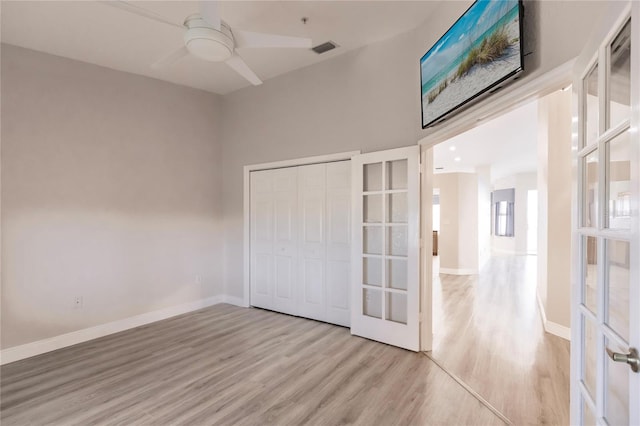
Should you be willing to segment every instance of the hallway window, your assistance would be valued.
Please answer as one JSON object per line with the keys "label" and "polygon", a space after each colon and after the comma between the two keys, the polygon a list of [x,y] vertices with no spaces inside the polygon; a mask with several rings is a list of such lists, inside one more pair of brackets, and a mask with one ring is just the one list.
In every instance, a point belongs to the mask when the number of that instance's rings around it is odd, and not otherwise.
{"label": "hallway window", "polygon": [[514,211],[515,189],[504,189],[494,191],[492,194],[494,210],[494,235],[499,236],[506,236],[510,237],[514,236]]}

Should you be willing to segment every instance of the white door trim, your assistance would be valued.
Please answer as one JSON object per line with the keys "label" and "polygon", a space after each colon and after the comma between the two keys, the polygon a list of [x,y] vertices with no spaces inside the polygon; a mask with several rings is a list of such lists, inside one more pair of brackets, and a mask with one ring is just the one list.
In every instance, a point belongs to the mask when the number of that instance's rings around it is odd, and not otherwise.
{"label": "white door trim", "polygon": [[323,155],[256,164],[248,165],[244,166],[243,171],[243,223],[244,227],[243,240],[243,289],[242,306],[246,307],[250,306],[250,223],[250,173],[254,171],[300,166],[312,164],[324,163],[349,160],[355,155],[361,154],[359,150]]}
{"label": "white door trim", "polygon": [[[528,82],[521,85],[515,84],[513,90],[497,94],[492,97],[484,104],[476,108],[474,112],[455,117],[442,124],[439,128],[418,141],[422,149],[421,154],[424,167],[432,171],[433,153],[427,154],[427,150],[472,128],[488,120],[527,103],[534,99],[543,97],[559,89],[566,87],[572,83],[572,73],[577,59],[572,59]],[[421,301],[425,309],[421,309],[421,350],[426,351],[431,350],[432,338],[432,287],[433,283],[432,270],[432,258],[429,251],[426,256],[421,255],[420,259],[421,269]],[[427,185],[432,184],[432,179],[426,179],[427,174],[423,172],[422,179],[422,231],[423,249],[432,244],[430,233],[432,228],[431,213],[426,211],[432,208],[432,196],[427,194],[428,189]],[[548,331],[566,338],[570,331],[552,327],[553,331]],[[477,119],[482,116],[482,120]]]}
{"label": "white door trim", "polygon": [[432,291],[433,281],[433,196],[434,192],[433,185],[433,149],[422,145],[420,150],[421,162],[421,177],[421,199],[420,203],[421,215],[421,222],[420,226],[421,232],[420,259],[419,258],[420,268],[420,351],[431,351],[433,343],[433,317],[432,313],[433,305]]}

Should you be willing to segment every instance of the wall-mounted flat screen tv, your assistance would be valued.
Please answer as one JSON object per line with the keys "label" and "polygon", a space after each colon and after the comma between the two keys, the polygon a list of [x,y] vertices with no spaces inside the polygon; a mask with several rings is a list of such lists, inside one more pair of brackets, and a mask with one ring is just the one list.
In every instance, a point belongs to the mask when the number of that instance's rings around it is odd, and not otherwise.
{"label": "wall-mounted flat screen tv", "polygon": [[523,70],[522,28],[522,5],[520,0],[477,0],[469,8],[420,60],[421,82],[422,128],[433,126],[448,116],[454,111],[511,78]]}

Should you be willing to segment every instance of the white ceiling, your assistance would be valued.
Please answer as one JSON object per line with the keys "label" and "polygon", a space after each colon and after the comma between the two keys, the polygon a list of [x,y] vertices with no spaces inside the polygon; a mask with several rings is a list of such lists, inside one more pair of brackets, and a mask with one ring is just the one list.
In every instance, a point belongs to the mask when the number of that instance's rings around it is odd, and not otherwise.
{"label": "white ceiling", "polygon": [[[147,76],[220,94],[226,94],[251,84],[222,63],[208,63],[189,56],[170,66],[159,70],[152,69],[150,65],[172,51],[182,46],[183,30],[95,1],[2,1],[1,32],[2,42],[124,71]],[[293,36],[310,37],[315,45],[331,40],[341,47],[320,56],[308,49],[243,49],[238,51],[249,65],[263,81],[284,73],[322,61],[356,48],[409,31],[424,22],[438,5],[437,1],[221,1],[220,7],[221,16],[232,28]],[[170,21],[181,25],[187,16],[198,11],[198,3],[193,1],[139,1],[131,3],[154,12]],[[306,25],[301,22],[301,17],[309,17]]]}
{"label": "white ceiling", "polygon": [[[478,126],[447,141],[437,145],[434,149],[434,167],[444,167],[444,170],[436,170],[436,173],[466,172],[475,172],[477,167],[490,166],[492,181],[518,173],[529,172],[535,172],[537,168],[538,102],[533,101]],[[451,147],[455,147],[455,151],[451,151]],[[455,161],[457,156],[461,161]]]}

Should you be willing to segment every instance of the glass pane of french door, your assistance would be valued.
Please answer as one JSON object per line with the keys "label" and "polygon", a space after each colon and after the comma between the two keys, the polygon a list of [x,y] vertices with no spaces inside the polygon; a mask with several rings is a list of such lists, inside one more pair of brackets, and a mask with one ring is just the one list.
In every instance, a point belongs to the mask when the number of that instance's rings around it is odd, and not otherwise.
{"label": "glass pane of french door", "polygon": [[395,160],[364,164],[363,169],[363,256],[363,297],[362,314],[371,317],[406,324],[407,320],[407,275],[408,237],[407,233],[408,215],[408,171],[406,159]]}
{"label": "glass pane of french door", "polygon": [[597,139],[599,132],[599,111],[598,64],[596,63],[583,81],[583,101],[585,113],[584,122],[584,129],[585,137],[582,139],[586,142],[581,145],[583,146],[588,145]]}
{"label": "glass pane of french door", "polygon": [[629,132],[625,131],[609,141],[605,143],[606,149],[607,164],[606,187],[607,209],[608,213],[606,227],[610,229],[619,230],[628,230],[631,228],[630,191],[631,187],[630,136]]}
{"label": "glass pane of french door", "polygon": [[629,325],[630,317],[629,313],[630,295],[630,244],[628,241],[606,240],[605,279],[606,284],[605,293],[605,323],[627,343],[629,340]]}
{"label": "glass pane of french door", "polygon": [[609,128],[613,128],[630,118],[631,108],[630,84],[631,68],[631,21],[628,21],[614,39],[608,48],[609,82],[608,93],[607,93],[609,116]]}

